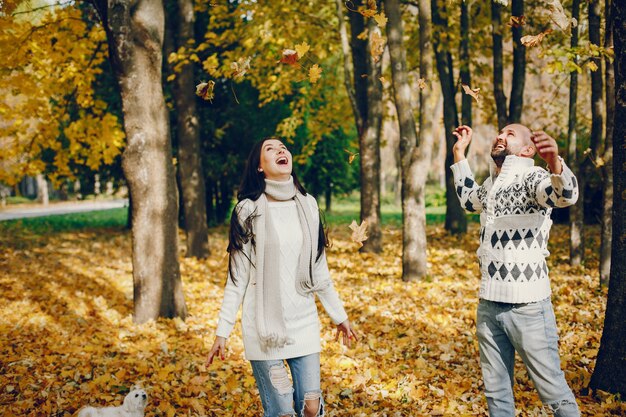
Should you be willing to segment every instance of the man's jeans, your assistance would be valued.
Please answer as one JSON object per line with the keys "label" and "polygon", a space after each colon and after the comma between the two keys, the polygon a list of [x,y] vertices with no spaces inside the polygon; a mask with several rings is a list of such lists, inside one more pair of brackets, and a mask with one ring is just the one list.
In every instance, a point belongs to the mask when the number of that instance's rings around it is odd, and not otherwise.
{"label": "man's jeans", "polygon": [[523,361],[543,403],[549,405],[556,417],[579,417],[580,413],[573,394],[566,381],[560,365],[556,322],[550,298],[539,302],[516,304],[494,302],[480,299],[477,315],[477,335],[479,343],[481,365],[490,417],[515,417],[513,390],[514,357],[516,350]]}
{"label": "man's jeans", "polygon": [[290,381],[284,360],[250,361],[263,405],[265,417],[290,416],[296,416],[301,417],[304,413],[306,400],[319,400],[319,405],[317,411],[317,416],[324,416],[324,404],[321,396],[320,381],[320,353],[285,360],[291,372],[293,383]]}

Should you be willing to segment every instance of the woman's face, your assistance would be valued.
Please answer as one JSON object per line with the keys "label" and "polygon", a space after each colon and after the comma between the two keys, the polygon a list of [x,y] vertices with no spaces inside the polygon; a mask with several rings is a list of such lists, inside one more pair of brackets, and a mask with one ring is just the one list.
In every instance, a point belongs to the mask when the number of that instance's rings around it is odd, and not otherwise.
{"label": "woman's face", "polygon": [[259,172],[263,172],[266,179],[277,181],[287,181],[291,175],[292,171],[292,156],[283,143],[276,139],[268,139],[262,144],[260,159],[260,163],[258,168]]}

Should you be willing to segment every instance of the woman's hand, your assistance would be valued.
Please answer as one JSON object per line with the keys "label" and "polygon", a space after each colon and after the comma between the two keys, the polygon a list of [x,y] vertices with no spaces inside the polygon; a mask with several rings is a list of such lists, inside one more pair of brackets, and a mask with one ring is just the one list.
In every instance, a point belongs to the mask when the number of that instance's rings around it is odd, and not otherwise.
{"label": "woman's hand", "polygon": [[224,337],[216,336],[214,343],[211,349],[208,357],[207,364],[209,365],[213,362],[213,358],[219,354],[220,359],[224,361],[225,347],[226,340]]}
{"label": "woman's hand", "polygon": [[349,320],[346,320],[338,325],[337,326],[337,330],[335,340],[336,342],[339,338],[340,333],[342,333],[342,337],[344,345],[351,347],[351,340],[354,339],[356,343],[359,339],[354,329],[351,326]]}

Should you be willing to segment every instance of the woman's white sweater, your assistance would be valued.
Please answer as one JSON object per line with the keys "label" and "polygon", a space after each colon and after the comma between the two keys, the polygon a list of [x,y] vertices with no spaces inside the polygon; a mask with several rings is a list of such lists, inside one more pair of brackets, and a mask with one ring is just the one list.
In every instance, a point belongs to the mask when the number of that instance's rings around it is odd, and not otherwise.
{"label": "woman's white sweater", "polygon": [[[244,245],[243,252],[234,253],[233,257],[236,285],[229,275],[226,286],[216,334],[227,339],[235,325],[237,313],[242,302],[242,331],[246,360],[262,360],[285,359],[303,356],[321,351],[319,318],[313,293],[303,297],[297,292],[295,278],[302,245],[302,233],[295,200],[278,202],[268,202],[268,209],[279,240],[280,252],[279,258],[280,272],[281,301],[287,334],[295,342],[280,349],[274,349],[266,352],[261,349],[256,326],[254,281],[249,278],[254,273],[255,253],[249,241]],[[317,292],[321,302],[334,324],[340,324],[348,318],[336,291],[331,283],[326,289]],[[329,276],[325,253],[314,265],[313,274],[317,277]],[[242,224],[254,209],[254,204],[249,200],[245,200],[240,203],[239,220]],[[315,216],[311,216],[319,221],[317,201],[309,194],[306,200]],[[317,247],[317,242],[313,242],[313,246]],[[318,223],[312,226],[318,228]]]}

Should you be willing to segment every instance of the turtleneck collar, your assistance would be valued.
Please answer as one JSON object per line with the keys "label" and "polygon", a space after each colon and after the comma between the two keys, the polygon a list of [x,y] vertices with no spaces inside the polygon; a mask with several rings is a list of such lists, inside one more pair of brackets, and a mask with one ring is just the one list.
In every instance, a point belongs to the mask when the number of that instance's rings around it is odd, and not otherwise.
{"label": "turtleneck collar", "polygon": [[294,183],[292,175],[287,181],[277,181],[265,179],[265,193],[271,197],[275,200],[280,201],[285,201],[293,198],[296,194],[297,190]]}

